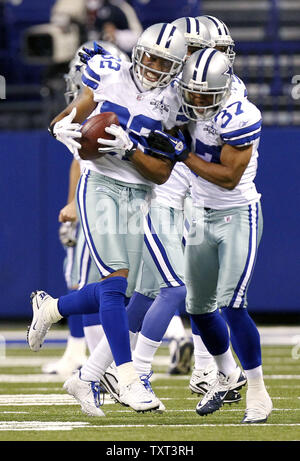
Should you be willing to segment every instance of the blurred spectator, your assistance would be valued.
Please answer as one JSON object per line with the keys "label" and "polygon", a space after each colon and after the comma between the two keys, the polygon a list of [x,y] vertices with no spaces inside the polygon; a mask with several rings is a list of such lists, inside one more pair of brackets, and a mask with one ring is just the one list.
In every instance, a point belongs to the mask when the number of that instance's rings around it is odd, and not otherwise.
{"label": "blurred spectator", "polygon": [[88,27],[90,28],[90,32],[88,36],[89,40],[101,40],[108,41],[113,43],[126,53],[130,53],[138,38],[143,30],[142,26],[134,10],[127,1],[121,0],[87,0],[86,4],[88,13]]}
{"label": "blurred spectator", "polygon": [[79,43],[85,42],[86,38],[87,12],[86,9],[86,0],[56,0],[51,11],[50,22],[64,28],[71,24],[75,24],[78,26],[79,36]]}
{"label": "blurred spectator", "polygon": [[164,22],[171,22],[181,17],[191,16],[194,17],[201,15],[201,0],[128,0],[134,9],[144,29],[155,23]]}

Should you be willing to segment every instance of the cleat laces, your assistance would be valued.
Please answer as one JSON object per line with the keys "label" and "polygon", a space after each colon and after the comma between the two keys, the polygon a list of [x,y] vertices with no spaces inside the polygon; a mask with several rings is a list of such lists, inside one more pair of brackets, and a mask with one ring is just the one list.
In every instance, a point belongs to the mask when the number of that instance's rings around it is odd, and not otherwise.
{"label": "cleat laces", "polygon": [[147,375],[141,375],[140,377],[140,381],[141,379],[142,383],[146,390],[154,394],[154,392],[151,385],[150,380],[151,377],[153,373],[153,371],[149,371],[151,372]]}
{"label": "cleat laces", "polygon": [[104,396],[105,392],[103,387],[101,386],[99,382],[91,382],[91,388],[93,395],[96,407],[98,408],[104,404]]}

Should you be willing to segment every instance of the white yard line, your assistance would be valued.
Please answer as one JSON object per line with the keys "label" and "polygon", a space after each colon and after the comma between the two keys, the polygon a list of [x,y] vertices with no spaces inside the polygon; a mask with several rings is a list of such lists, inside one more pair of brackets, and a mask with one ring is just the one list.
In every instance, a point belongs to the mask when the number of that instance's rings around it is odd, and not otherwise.
{"label": "white yard line", "polygon": [[[0,431],[67,431],[80,428],[89,429],[109,428],[119,429],[117,428],[124,429],[148,428],[163,427],[159,424],[138,424],[134,425],[130,424],[106,425],[96,424],[98,425],[92,425],[87,422],[60,422],[24,421],[10,421],[8,422],[0,422]],[[164,424],[164,427],[173,428],[192,428],[223,427],[223,428],[230,427],[238,427],[243,428],[247,431],[253,427],[296,427],[300,426],[300,423],[290,423],[285,424],[277,423],[272,424],[268,423],[260,424],[253,424],[249,425],[245,424],[231,424],[233,423],[225,424],[208,424]]]}
{"label": "white yard line", "polygon": [[[71,395],[65,394],[12,394],[0,395],[0,406],[12,406],[16,405],[21,406],[28,406],[61,405],[78,405],[78,403]],[[114,404],[114,401],[109,397],[105,394],[105,405]]]}

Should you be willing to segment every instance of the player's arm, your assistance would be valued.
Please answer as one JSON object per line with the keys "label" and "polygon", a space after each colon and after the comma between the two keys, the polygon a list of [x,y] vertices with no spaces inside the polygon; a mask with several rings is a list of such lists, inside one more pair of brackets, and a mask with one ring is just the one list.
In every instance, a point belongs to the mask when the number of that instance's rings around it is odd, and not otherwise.
{"label": "player's arm", "polygon": [[73,160],[70,167],[69,176],[69,183],[68,194],[67,203],[69,203],[75,199],[75,195],[77,186],[81,173],[80,166],[79,162],[75,159],[73,159]]}
{"label": "player's arm", "polygon": [[183,134],[179,132],[179,137],[176,138],[161,131],[156,130],[149,135],[151,149],[157,152],[161,151],[166,152],[176,161],[182,161],[196,174],[206,180],[226,189],[231,190],[235,188],[239,182],[250,160],[252,153],[252,145],[247,144],[239,146],[234,146],[224,143],[221,151],[219,164],[208,162],[198,156],[187,147]]}
{"label": "player's arm", "polygon": [[51,121],[50,126],[52,126],[57,122],[61,120],[67,116],[70,115],[73,109],[76,108],[76,114],[72,121],[76,123],[82,124],[87,117],[91,114],[97,105],[97,104],[94,100],[93,96],[93,92],[89,87],[84,87],[78,96],[61,112]]}
{"label": "player's arm", "polygon": [[70,166],[69,177],[69,183],[67,203],[64,207],[60,210],[58,218],[59,222],[73,222],[77,221],[76,205],[75,201],[75,197],[76,189],[80,175],[80,167],[79,162],[74,158]]}
{"label": "player's arm", "polygon": [[136,168],[142,176],[158,185],[164,184],[168,179],[171,173],[173,167],[173,163],[169,159],[165,158],[158,158],[144,153],[140,150],[136,149],[132,156],[130,157],[130,161],[134,164]]}
{"label": "player's arm", "polygon": [[76,154],[76,149],[81,149],[81,144],[77,141],[82,135],[80,131],[81,125],[86,118],[93,112],[97,104],[93,98],[93,93],[87,86],[78,97],[59,114],[52,120],[48,131],[59,141],[66,145],[72,154]]}
{"label": "player's arm", "polygon": [[97,150],[103,154],[113,155],[115,158],[124,159],[131,161],[142,176],[156,184],[162,184],[166,182],[170,175],[173,167],[174,162],[167,156],[163,154],[159,156],[154,156],[144,153],[132,140],[127,132],[119,125],[113,124],[105,128],[106,132],[115,137],[112,139],[98,138],[98,142],[102,146]]}
{"label": "player's arm", "polygon": [[251,158],[252,152],[252,145],[237,147],[232,146],[228,144],[224,144],[221,151],[220,160],[220,164],[205,161],[190,151],[184,163],[196,174],[206,180],[226,189],[231,190],[237,186]]}

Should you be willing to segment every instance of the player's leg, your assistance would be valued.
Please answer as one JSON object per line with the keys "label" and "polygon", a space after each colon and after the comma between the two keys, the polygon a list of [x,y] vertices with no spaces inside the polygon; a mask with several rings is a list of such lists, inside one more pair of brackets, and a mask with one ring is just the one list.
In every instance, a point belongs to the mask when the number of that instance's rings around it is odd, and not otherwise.
{"label": "player's leg", "polygon": [[187,290],[187,310],[190,314],[191,318],[200,334],[202,340],[210,354],[214,357],[218,369],[216,381],[212,383],[203,399],[198,404],[196,410],[201,415],[210,413],[218,410],[229,392],[240,387],[242,382],[240,369],[238,368],[231,351],[227,326],[217,308],[217,289],[219,265],[218,260],[217,241],[214,237],[210,211],[206,211],[203,218],[194,223],[189,234],[185,251],[185,279]]}
{"label": "player's leg", "polygon": [[[117,228],[119,216],[119,196],[118,189],[114,183],[109,184],[104,178],[92,172],[87,172],[82,175],[78,185],[77,198],[81,221],[86,240],[91,254],[102,279],[97,286],[97,292],[99,301],[100,319],[104,330],[116,359],[117,366],[131,361],[131,357],[128,333],[128,328],[125,310],[125,298],[127,287],[127,279],[129,264],[123,236],[120,235]],[[123,351],[121,346],[123,342]]]}
{"label": "player's leg", "polygon": [[[186,292],[181,271],[183,272],[183,254],[181,244],[182,229],[180,225],[182,222],[182,212],[166,207],[152,204],[150,213],[145,218],[145,243],[143,257],[144,269],[150,273],[155,274],[156,284],[160,289],[151,306],[146,312],[134,352],[133,357],[135,367],[140,374],[145,375],[149,375],[151,370],[154,354],[161,343],[163,337],[174,314],[180,307],[184,303]],[[138,291],[144,291],[146,287],[140,286]]]}
{"label": "player's leg", "polygon": [[[79,229],[77,243],[77,257],[76,262],[78,270],[78,290],[92,283],[96,283],[100,281],[100,274],[90,254],[81,225],[79,225]],[[82,317],[83,332],[90,354],[104,334],[100,321],[100,317],[98,312],[88,314],[83,314]],[[77,212],[79,216],[79,209]]]}
{"label": "player's leg", "polygon": [[[69,331],[66,347],[62,356],[58,361],[47,363],[42,368],[43,373],[58,374],[67,378],[73,371],[82,366],[82,365],[86,360],[86,345],[82,323],[82,319],[80,315],[69,316],[67,320]],[[61,225],[67,229],[69,240],[64,234],[63,246],[65,250],[65,256],[63,265],[63,269],[65,281],[68,288],[69,292],[77,289],[78,285],[78,272],[77,259],[78,253],[82,253],[82,243],[80,240],[80,223],[65,223]]]}
{"label": "player's leg", "polygon": [[[141,213],[140,206],[146,194],[146,189],[126,186],[90,172],[86,175],[83,175],[78,185],[78,200],[80,211],[80,215],[86,239],[95,262],[103,277],[98,286],[100,313],[101,323],[112,352],[118,371],[121,389],[120,394],[123,400],[138,411],[155,408],[156,404],[155,399],[145,400],[144,404],[139,380],[132,364],[128,320],[125,305],[126,294],[130,296],[135,284],[142,251],[143,235],[140,229],[136,229],[133,222],[141,221]],[[136,403],[130,398],[134,395],[133,388],[136,388]],[[130,222],[134,229],[129,228]]]}
{"label": "player's leg", "polygon": [[256,203],[242,209],[231,215],[230,226],[223,226],[226,233],[223,237],[223,241],[219,248],[220,266],[218,305],[222,308],[222,314],[229,327],[232,346],[239,359],[247,377],[248,387],[246,397],[247,408],[243,422],[248,423],[261,422],[266,420],[272,409],[271,400],[266,390],[263,377],[260,337],[257,327],[247,311],[247,291],[250,283],[256,260],[257,252],[262,233],[263,222],[260,204]]}
{"label": "player's leg", "polygon": [[[75,291],[86,283],[84,283],[80,286],[81,281],[89,272],[90,261],[89,252],[84,240],[84,237],[80,223],[78,221],[76,224],[68,222],[75,233],[73,239],[74,246],[69,246],[65,247],[66,251],[66,257],[64,261],[64,273],[66,284],[70,292]],[[84,337],[83,325],[81,315],[70,315],[67,319],[68,326],[70,331],[70,340],[72,343],[72,338],[76,338],[78,345],[81,338],[81,340],[83,349],[85,354],[86,345]],[[80,351],[75,349],[74,354],[80,354]],[[71,346],[69,352],[72,352]],[[69,345],[69,340],[68,341],[67,349]],[[86,360],[86,355],[85,359],[82,363]]]}
{"label": "player's leg", "polygon": [[[185,301],[180,308],[175,314],[171,321],[165,334],[165,338],[169,339],[170,364],[169,371],[170,374],[185,374],[189,372],[191,368],[192,356],[194,349],[194,343],[190,338],[187,332],[184,321],[188,319],[187,315]],[[192,220],[193,208],[191,195],[188,193],[184,200],[183,221],[182,230],[183,228],[182,237],[182,247],[184,252],[187,237]]]}

